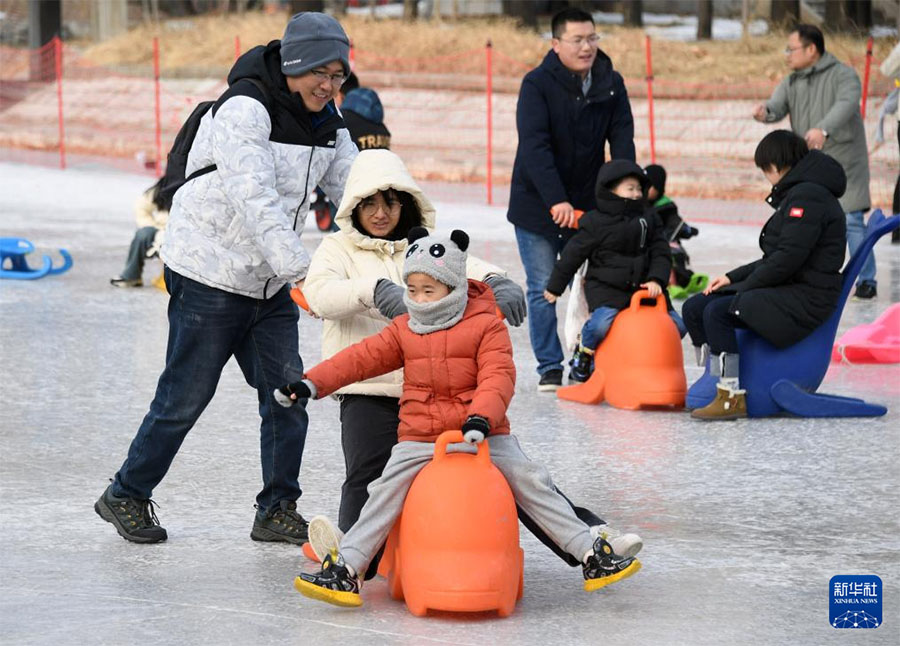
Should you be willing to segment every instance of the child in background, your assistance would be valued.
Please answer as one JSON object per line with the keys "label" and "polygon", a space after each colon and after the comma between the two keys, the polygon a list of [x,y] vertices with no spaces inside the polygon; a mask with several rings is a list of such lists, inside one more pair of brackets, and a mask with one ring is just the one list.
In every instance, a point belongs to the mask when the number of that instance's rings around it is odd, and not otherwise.
{"label": "child in background", "polygon": [[[660,165],[653,164],[647,166],[645,170],[649,185],[647,192],[647,200],[662,222],[665,237],[669,243],[672,255],[673,267],[668,284],[682,288],[688,287],[694,274],[690,267],[690,258],[680,241],[699,235],[698,229],[687,224],[680,215],[676,204],[665,193],[667,174],[665,169]],[[703,274],[703,280],[697,279],[690,292],[701,291],[705,286],[709,278]],[[677,291],[682,297],[686,297],[689,293]]]}
{"label": "child in background", "polygon": [[[444,430],[461,428],[467,444],[489,441],[492,462],[506,477],[518,505],[559,545],[583,562],[584,589],[592,591],[636,573],[641,566],[634,556],[642,544],[637,536],[630,555],[617,555],[604,535],[594,537],[590,527],[580,520],[554,486],[545,467],[527,458],[510,432],[506,412],[515,388],[515,367],[510,339],[505,325],[496,317],[494,296],[485,284],[465,279],[467,234],[455,229],[449,238],[428,234],[423,227],[412,228],[402,277],[408,286],[404,298],[409,313],[397,317],[381,332],[349,347],[305,373],[305,379],[274,391],[279,403],[290,406],[299,399],[324,397],[342,386],[403,367],[404,379],[400,410],[399,440],[380,478],[369,486],[370,495],[357,521],[340,540],[339,549],[325,555],[320,572],[297,576],[294,586],[306,596],[341,606],[360,606],[360,576],[387,537],[400,512],[413,479],[433,457],[433,443]],[[474,452],[464,444],[454,444],[448,450]]]}
{"label": "child in background", "polygon": [[683,337],[686,332],[683,321],[673,309],[665,291],[672,264],[668,243],[664,235],[662,224],[654,211],[647,210],[643,196],[649,182],[642,168],[632,161],[619,159],[608,162],[600,168],[595,186],[597,209],[584,214],[578,222],[578,231],[565,246],[546,286],[544,297],[553,304],[559,297],[584,261],[588,263],[584,281],[584,290],[590,316],[582,328],[580,341],[571,360],[570,381],[585,382],[592,372],[594,350],[608,332],[617,314],[629,306],[632,294],[640,289],[646,289],[652,297],[666,296],[670,315]]}
{"label": "child in background", "polygon": [[125,267],[120,274],[110,279],[110,284],[116,287],[143,287],[142,274],[146,259],[157,257],[164,238],[169,211],[171,207],[171,196],[167,198],[160,195],[160,188],[164,178],[160,180],[142,194],[135,204],[135,218],[138,228],[131,242]]}

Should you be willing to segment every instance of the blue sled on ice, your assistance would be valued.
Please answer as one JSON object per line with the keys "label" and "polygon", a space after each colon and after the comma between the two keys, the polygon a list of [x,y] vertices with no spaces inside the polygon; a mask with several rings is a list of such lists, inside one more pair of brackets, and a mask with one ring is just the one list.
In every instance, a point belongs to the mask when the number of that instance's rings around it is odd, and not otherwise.
{"label": "blue sled on ice", "polygon": [[63,264],[57,267],[53,267],[51,257],[44,255],[42,261],[42,266],[37,269],[30,268],[26,261],[26,255],[34,251],[35,247],[30,241],[23,238],[0,237],[0,278],[28,280],[35,279],[51,274],[60,274],[71,268],[73,264],[72,257],[66,249],[60,248],[59,252],[63,259]]}

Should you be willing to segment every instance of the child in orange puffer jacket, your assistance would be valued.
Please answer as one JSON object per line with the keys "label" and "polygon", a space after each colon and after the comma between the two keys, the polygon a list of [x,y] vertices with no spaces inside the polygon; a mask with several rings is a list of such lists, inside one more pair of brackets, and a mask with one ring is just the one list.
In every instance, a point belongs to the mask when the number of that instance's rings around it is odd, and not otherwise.
{"label": "child in orange puffer jacket", "polygon": [[[465,279],[466,251],[470,239],[463,231],[454,230],[449,238],[431,235],[422,227],[411,229],[403,276],[408,288],[404,298],[409,313],[396,318],[381,332],[349,347],[306,372],[304,380],[279,388],[274,395],[281,405],[292,405],[299,399],[324,397],[344,385],[403,368],[404,382],[400,405],[399,439],[381,476],[369,486],[370,496],[357,521],[340,541],[340,553],[327,553],[319,573],[298,575],[294,586],[306,596],[342,606],[361,606],[359,577],[386,538],[400,513],[413,478],[433,457],[433,443],[444,430],[461,428],[467,443],[474,444],[488,439],[493,463],[506,477],[518,505],[559,545],[582,561],[586,591],[595,590],[635,573],[641,566],[634,556],[641,547],[640,538],[632,535],[629,554],[616,554],[604,535],[594,538],[590,527],[578,518],[564,497],[557,491],[545,467],[528,459],[510,433],[506,411],[515,389],[515,369],[511,343],[505,325],[496,317],[494,296],[485,284]],[[474,450],[461,443],[448,447],[450,451]]]}

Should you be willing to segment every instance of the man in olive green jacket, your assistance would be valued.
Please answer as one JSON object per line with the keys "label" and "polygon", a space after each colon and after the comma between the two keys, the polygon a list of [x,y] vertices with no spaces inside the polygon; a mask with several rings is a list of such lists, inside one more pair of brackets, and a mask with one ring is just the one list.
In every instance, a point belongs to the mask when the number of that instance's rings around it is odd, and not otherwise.
{"label": "man in olive green jacket", "polygon": [[[864,214],[870,207],[868,152],[864,127],[860,111],[861,83],[856,72],[825,51],[823,34],[816,26],[799,24],[789,35],[785,53],[788,66],[794,71],[778,85],[769,101],[754,108],[753,115],[756,120],[769,123],[779,121],[789,114],[792,130],[804,138],[811,149],[820,149],[840,163],[847,177],[847,190],[839,200],[847,218],[847,237],[851,255],[858,249],[865,237]],[[876,297],[875,263],[874,254],[870,254],[857,279],[856,297],[869,299]]]}

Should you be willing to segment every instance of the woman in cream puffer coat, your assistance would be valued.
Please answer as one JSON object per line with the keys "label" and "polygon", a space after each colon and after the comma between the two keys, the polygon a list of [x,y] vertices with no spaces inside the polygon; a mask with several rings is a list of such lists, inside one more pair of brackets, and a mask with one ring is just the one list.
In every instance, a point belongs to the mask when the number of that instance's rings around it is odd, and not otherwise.
{"label": "woman in cream puffer coat", "polygon": [[[382,331],[390,322],[375,305],[375,293],[379,280],[385,279],[399,286],[407,247],[406,235],[413,226],[423,226],[432,232],[435,228],[435,209],[414,180],[400,158],[390,150],[365,150],[360,153],[352,165],[335,221],[340,230],[325,237],[313,256],[303,291],[312,312],[323,320],[322,359],[327,359],[349,346]],[[341,437],[347,475],[342,486],[338,523],[344,533],[355,523],[368,496],[366,486],[380,475],[398,438],[399,404],[403,380],[402,370],[352,384],[336,390],[340,403]],[[498,268],[469,254],[467,260],[467,278],[487,283],[507,321],[514,325],[521,324],[525,306],[525,293]],[[394,196],[401,202],[401,212],[395,228],[384,236],[374,236],[365,229],[358,207],[361,201],[379,192],[385,197]],[[548,547],[567,561],[570,557],[541,531],[529,517],[521,520]],[[576,514],[591,526],[604,522],[588,510],[575,506]],[[373,577],[379,563],[377,558],[371,562],[366,578]]]}

